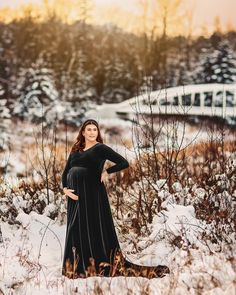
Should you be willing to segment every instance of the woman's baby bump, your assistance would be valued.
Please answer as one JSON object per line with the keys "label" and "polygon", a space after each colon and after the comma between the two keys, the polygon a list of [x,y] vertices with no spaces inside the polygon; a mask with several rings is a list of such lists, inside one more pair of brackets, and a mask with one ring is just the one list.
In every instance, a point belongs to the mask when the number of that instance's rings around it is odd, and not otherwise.
{"label": "woman's baby bump", "polygon": [[88,174],[88,168],[80,166],[76,166],[71,168],[70,169],[69,173],[76,177],[76,176],[78,177],[87,176]]}

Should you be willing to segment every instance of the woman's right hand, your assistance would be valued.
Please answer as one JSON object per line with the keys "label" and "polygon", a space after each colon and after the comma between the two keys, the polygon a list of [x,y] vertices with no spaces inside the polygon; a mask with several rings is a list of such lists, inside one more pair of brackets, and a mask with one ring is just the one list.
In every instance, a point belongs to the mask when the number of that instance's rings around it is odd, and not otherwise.
{"label": "woman's right hand", "polygon": [[73,189],[69,189],[65,187],[64,189],[63,187],[63,193],[64,191],[65,195],[69,196],[70,198],[74,200],[78,200],[79,196],[71,192],[75,191]]}

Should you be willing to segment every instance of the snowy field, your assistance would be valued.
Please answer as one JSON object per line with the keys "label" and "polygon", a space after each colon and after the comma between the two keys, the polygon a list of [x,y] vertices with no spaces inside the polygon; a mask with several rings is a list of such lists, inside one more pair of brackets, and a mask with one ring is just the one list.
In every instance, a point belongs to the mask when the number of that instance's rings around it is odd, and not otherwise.
{"label": "snowy field", "polygon": [[[25,169],[25,160],[22,156],[22,144],[33,144],[31,126],[18,123],[9,135],[11,141],[15,140],[15,148],[9,155],[8,181],[11,181],[5,195],[0,198],[0,213],[15,214],[16,216],[12,224],[2,219],[1,223],[0,252],[0,294],[54,294],[152,294],[163,295],[168,294],[185,295],[189,294],[220,295],[224,294],[235,295],[236,277],[236,243],[235,233],[228,237],[230,242],[226,244],[225,240],[217,243],[208,238],[213,230],[213,225],[197,218],[194,205],[202,202],[205,192],[204,188],[192,186],[194,199],[189,192],[190,187],[182,187],[180,183],[174,183],[172,193],[165,186],[161,188],[162,179],[153,185],[160,188],[158,195],[162,201],[160,205],[161,210],[155,215],[151,224],[149,224],[150,235],[145,235],[145,230],[139,238],[131,231],[128,238],[120,232],[119,221],[114,218],[117,232],[124,255],[132,262],[152,266],[164,264],[170,268],[170,273],[162,278],[149,279],[138,277],[119,277],[109,278],[93,277],[85,279],[71,280],[61,276],[61,269],[66,227],[65,222],[65,197],[60,204],[62,215],[54,220],[48,217],[55,209],[53,202],[46,206],[42,214],[34,212],[24,213],[24,209],[29,207],[31,203],[30,195],[27,199],[15,194],[11,198],[10,187],[19,185],[17,175],[23,173]],[[105,142],[131,160],[135,156],[131,148],[131,123],[115,119],[106,119],[99,122],[104,131],[104,138]],[[186,146],[196,133],[196,141],[207,139],[207,133],[191,126],[187,126],[185,137]],[[117,126],[121,133],[116,138],[108,131]],[[72,141],[78,133],[70,130],[68,135]],[[235,208],[235,196],[229,196],[232,208]],[[125,143],[127,148],[120,148],[121,140]],[[42,193],[38,198],[43,201],[46,196]],[[128,215],[124,217],[123,223],[128,220]],[[134,249],[134,239],[138,250]],[[236,155],[233,156],[236,164]],[[222,195],[222,200],[226,195]],[[10,211],[14,208],[14,212]]]}
{"label": "snowy field", "polygon": [[[26,215],[20,207],[25,205],[19,202],[18,215],[16,219],[19,223],[12,226],[2,221],[2,240],[0,251],[1,279],[0,288],[4,294],[117,294],[118,289],[120,294],[198,294],[194,290],[202,290],[202,294],[235,294],[235,266],[230,258],[232,253],[226,247],[222,254],[217,247],[203,242],[199,238],[202,230],[209,230],[205,224],[196,218],[193,206],[167,205],[167,211],[161,211],[155,218],[150,226],[152,230],[151,236],[139,240],[137,244],[141,250],[137,255],[126,256],[129,260],[139,264],[150,265],[165,264],[170,267],[171,273],[163,278],[147,279],[139,277],[119,277],[109,278],[93,277],[85,279],[70,280],[61,276],[61,270],[65,230],[65,225],[61,225],[47,217],[46,213],[42,215],[32,212]],[[173,247],[165,236],[161,236],[163,232],[166,232],[166,228],[177,235],[185,236],[190,241],[192,249],[185,243],[180,247]],[[131,245],[125,243],[121,243],[124,254],[128,251]],[[103,293],[99,293],[100,288]],[[236,251],[234,242],[234,251]]]}

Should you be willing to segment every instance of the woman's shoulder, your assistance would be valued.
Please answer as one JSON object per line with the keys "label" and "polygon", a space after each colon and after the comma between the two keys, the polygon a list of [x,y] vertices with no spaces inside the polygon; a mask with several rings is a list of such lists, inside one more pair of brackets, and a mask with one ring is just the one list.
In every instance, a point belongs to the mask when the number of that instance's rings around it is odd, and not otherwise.
{"label": "woman's shoulder", "polygon": [[109,148],[109,146],[107,144],[100,142],[97,144],[97,148],[100,149]]}
{"label": "woman's shoulder", "polygon": [[104,152],[108,151],[108,150],[112,148],[108,147],[110,146],[104,143],[99,142],[96,147],[95,147],[97,151]]}

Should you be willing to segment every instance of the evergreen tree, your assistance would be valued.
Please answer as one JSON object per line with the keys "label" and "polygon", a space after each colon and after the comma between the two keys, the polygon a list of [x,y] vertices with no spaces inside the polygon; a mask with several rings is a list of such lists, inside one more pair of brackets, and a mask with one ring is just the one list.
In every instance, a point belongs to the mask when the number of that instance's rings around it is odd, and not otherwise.
{"label": "evergreen tree", "polygon": [[9,146],[10,140],[10,131],[9,133],[10,127],[9,129],[10,123],[10,117],[11,119],[10,111],[7,105],[7,99],[0,99],[0,152],[1,152],[7,149],[8,144]]}
{"label": "evergreen tree", "polygon": [[50,112],[50,116],[46,117],[49,121],[55,119],[55,114],[52,113],[54,107],[56,106],[58,97],[58,93],[55,87],[54,76],[53,71],[45,66],[43,60],[38,59],[35,64],[32,64],[31,68],[22,68],[16,80],[16,87],[14,93],[16,97],[16,101],[13,113],[24,119],[28,118],[34,121],[38,121],[42,116]]}
{"label": "evergreen tree", "polygon": [[103,97],[105,102],[109,103],[120,102],[127,98],[129,94],[129,93],[125,88],[127,81],[131,78],[127,71],[125,70],[125,66],[120,59],[116,56],[115,55],[113,60],[107,60],[105,63],[105,75],[104,90],[102,94]]}
{"label": "evergreen tree", "polygon": [[233,50],[232,50],[228,41],[224,40],[219,43],[218,48],[213,50],[210,48],[203,48],[200,57],[201,61],[196,70],[195,77],[197,83],[223,83],[228,84],[234,82],[236,77],[236,62]]}
{"label": "evergreen tree", "polygon": [[81,102],[87,99],[93,100],[96,96],[96,91],[93,85],[93,78],[92,74],[87,71],[86,68],[87,58],[84,53],[80,50],[78,52],[77,60],[78,58],[78,63],[74,78],[75,82],[74,89],[74,97],[77,101],[81,101]]}
{"label": "evergreen tree", "polygon": [[2,24],[0,24],[0,99],[3,98],[9,99],[10,95],[10,90],[9,88],[10,84],[9,80],[12,74],[11,71],[12,67],[13,69],[13,65],[14,59],[11,57],[15,57],[14,56],[11,50],[12,45],[14,41],[13,40],[13,35],[10,27],[5,26]]}
{"label": "evergreen tree", "polygon": [[236,61],[233,50],[231,49],[230,45],[227,40],[225,40],[220,43],[218,50],[215,51],[215,58],[213,66],[212,64],[213,71],[212,80],[218,83],[222,83],[229,84],[234,82],[236,77]]}

